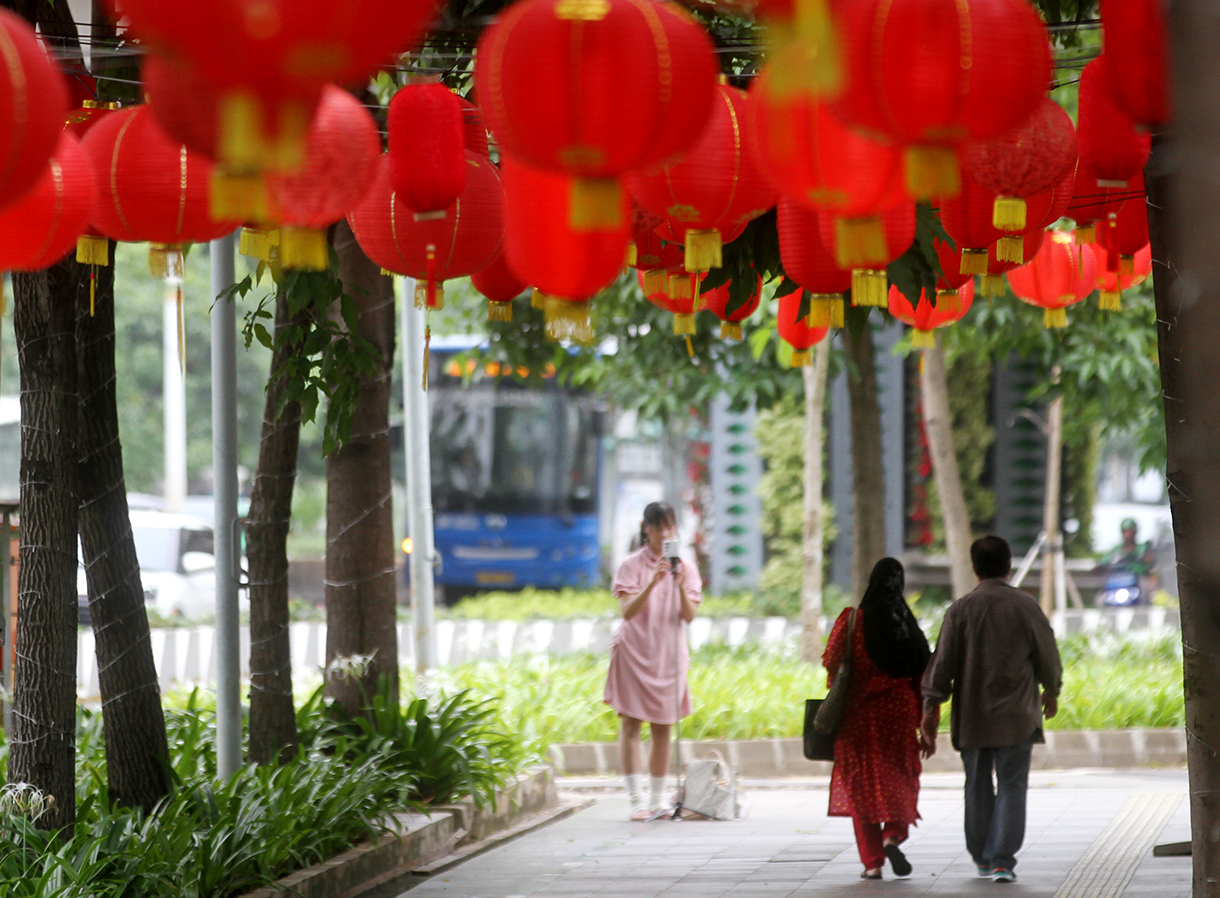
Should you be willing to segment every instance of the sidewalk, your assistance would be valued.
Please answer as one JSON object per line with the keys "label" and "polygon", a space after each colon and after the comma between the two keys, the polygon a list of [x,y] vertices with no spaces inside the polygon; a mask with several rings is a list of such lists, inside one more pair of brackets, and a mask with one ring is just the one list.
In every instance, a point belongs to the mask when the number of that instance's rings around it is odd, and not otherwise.
{"label": "sidewalk", "polygon": [[825,817],[827,777],[742,781],[749,816],[734,822],[660,820],[644,824],[627,822],[626,800],[615,777],[560,778],[559,789],[596,798],[585,810],[465,861],[410,887],[410,898],[715,898],[726,896],[862,898],[896,890],[904,895],[971,896],[1001,891],[1015,898],[1188,898],[1191,885],[1190,857],[1152,857],[1152,845],[1190,840],[1186,771],[1178,770],[1063,770],[1032,773],[1025,845],[1018,859],[1016,885],[1001,885],[977,878],[962,841],[961,773],[925,774],[919,807],[923,818],[904,848],[915,869],[912,877],[871,882],[862,882],[849,819]]}

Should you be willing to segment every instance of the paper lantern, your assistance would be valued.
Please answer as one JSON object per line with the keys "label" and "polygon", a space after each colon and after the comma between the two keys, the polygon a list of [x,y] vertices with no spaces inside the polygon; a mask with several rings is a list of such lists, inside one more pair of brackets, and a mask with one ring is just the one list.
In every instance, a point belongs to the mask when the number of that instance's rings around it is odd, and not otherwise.
{"label": "paper lantern", "polygon": [[1150,244],[1145,246],[1135,252],[1132,258],[1130,273],[1125,274],[1117,270],[1107,270],[1108,252],[1106,248],[1094,243],[1090,248],[1094,251],[1098,272],[1099,308],[1108,311],[1121,311],[1121,296],[1123,291],[1141,283],[1151,274],[1152,269]]}
{"label": "paper lantern", "polygon": [[1112,94],[1118,104],[1140,126],[1156,129],[1168,123],[1171,111],[1169,84],[1168,37],[1165,0],[1100,0],[1100,11],[1104,29],[1106,55],[1115,63],[1106,70]]}
{"label": "paper lantern", "polygon": [[6,64],[0,70],[0,207],[16,201],[42,178],[46,164],[56,150],[68,107],[67,90],[63,77],[44,51],[31,27],[22,18],[10,11],[0,9],[0,39]]}
{"label": "paper lantern", "polygon": [[972,281],[967,281],[958,292],[956,300],[951,308],[941,304],[939,296],[934,304],[926,289],[921,289],[918,301],[915,305],[895,286],[890,287],[888,295],[888,310],[891,315],[914,329],[912,336],[912,347],[920,349],[935,348],[934,330],[957,322],[968,312],[972,304],[974,292]]}
{"label": "paper lantern", "polygon": [[93,168],[78,139],[70,132],[64,131],[54,154],[46,164],[41,178],[16,201],[0,210],[0,271],[37,271],[56,263],[76,245],[77,239],[89,222],[96,196],[96,189]]}
{"label": "paper lantern", "polygon": [[988,248],[1005,235],[994,224],[994,204],[999,195],[995,191],[985,188],[967,174],[962,177],[959,191],[956,196],[942,201],[939,208],[941,222],[947,234],[954,242],[960,261],[960,273],[971,275],[986,273]]}
{"label": "paper lantern", "polygon": [[839,327],[844,326],[844,307],[843,294],[852,287],[852,272],[839,267],[834,257],[824,244],[818,213],[786,197],[780,197],[777,210],[777,227],[782,265],[786,276],[810,294],[810,318],[812,324]]}
{"label": "paper lantern", "polygon": [[1026,198],[1054,186],[1075,164],[1078,155],[1075,129],[1068,114],[1054,101],[1043,96],[1025,122],[992,139],[966,145],[962,154],[963,167],[978,184],[998,194],[993,211],[993,224],[1001,230],[1019,232],[1026,229]]}
{"label": "paper lantern", "polygon": [[662,237],[656,230],[664,222],[662,218],[646,211],[637,204],[633,204],[631,216],[631,241],[628,246],[627,265],[643,272],[643,287],[646,294],[666,293],[668,289],[668,270],[681,267],[685,257],[683,247]]}
{"label": "paper lantern", "polygon": [[151,242],[150,267],[156,276],[181,276],[183,244],[210,241],[232,231],[238,222],[212,218],[208,193],[213,163],[172,140],[159,128],[148,106],[140,105],[114,112],[92,126],[81,143],[99,176],[98,197],[91,224],[104,236],[123,242]]}
{"label": "paper lantern", "polygon": [[839,264],[844,268],[868,265],[870,259],[886,256],[884,231],[879,211],[910,199],[904,186],[901,150],[860,135],[837,120],[826,103],[806,93],[777,96],[767,88],[776,68],[768,65],[751,86],[747,135],[759,168],[775,190],[807,204],[833,218]]}
{"label": "paper lantern", "polygon": [[664,217],[685,248],[685,267],[691,271],[705,272],[721,264],[721,250],[727,233],[761,215],[775,204],[776,192],[763,177],[742,139],[749,100],[745,92],[726,85],[719,85],[711,115],[699,138],[681,160],[652,172],[631,174],[627,180],[632,196],[645,210]]}
{"label": "paper lantern", "polygon": [[702,299],[709,311],[721,321],[720,334],[721,339],[742,340],[741,322],[750,317],[757,309],[761,301],[762,277],[758,275],[755,288],[745,301],[734,308],[730,308],[731,298],[730,282],[703,292]]}
{"label": "paper lantern", "polygon": [[909,191],[916,197],[955,195],[959,186],[956,150],[965,141],[980,141],[999,136],[1027,118],[1051,82],[1051,51],[1039,17],[1027,0],[853,0],[834,7],[841,38],[846,86],[832,104],[837,115],[849,125],[906,147],[906,174]]}
{"label": "paper lantern", "polygon": [[466,179],[465,146],[466,122],[461,102],[448,87],[439,83],[407,84],[396,92],[390,102],[387,114],[388,146],[391,185],[403,204],[418,217],[443,217],[445,211],[461,194]]}
{"label": "paper lantern", "polygon": [[324,83],[359,83],[419,39],[437,7],[431,0],[275,0],[236,4],[214,0],[196,0],[190,3],[168,3],[163,0],[116,0],[117,11],[135,36],[156,55],[179,61],[219,95],[218,161],[233,170],[259,172],[271,169],[294,169],[303,162],[305,134]]}
{"label": "paper lantern", "polygon": [[512,321],[512,301],[528,289],[528,285],[512,272],[502,248],[487,266],[474,273],[471,277],[472,284],[479,293],[488,299],[488,320]]}
{"label": "paper lantern", "polygon": [[348,214],[347,219],[359,244],[369,258],[385,271],[411,277],[419,281],[415,300],[432,309],[443,306],[443,293],[438,287],[446,279],[471,275],[488,265],[500,250],[504,235],[504,192],[495,166],[487,159],[468,153],[466,157],[468,172],[462,195],[446,212],[445,218],[416,221],[412,213],[399,201],[390,184],[388,156],[384,154],[378,159],[372,184],[365,196]]}
{"label": "paper lantern", "polygon": [[[1006,256],[1001,258],[997,250],[999,240],[988,248],[987,269],[980,277],[979,286],[979,294],[989,298],[1004,295],[1004,274],[1015,269],[1022,264]],[[1035,230],[1026,233],[1020,239],[1022,243],[1022,258],[1032,259],[1041,247],[1047,233],[1043,230]]]}
{"label": "paper lantern", "polygon": [[961,251],[948,242],[933,237],[933,244],[941,270],[937,280],[936,305],[937,309],[943,308],[947,311],[956,309],[960,302],[961,289],[968,284],[973,296],[973,275],[961,272]]}
{"label": "paper lantern", "polygon": [[[648,271],[637,271],[637,278],[646,299],[655,306],[673,314],[673,334],[689,336],[696,333],[695,316],[704,305],[698,287],[703,277],[697,273],[691,273],[680,267]],[[648,277],[660,274],[664,277]]]}
{"label": "paper lantern", "polygon": [[[1141,196],[1130,199],[1123,203],[1115,215],[1097,224],[1097,262],[1105,272],[1130,278],[1135,276],[1135,256],[1149,244],[1149,231],[1146,198]],[[1116,312],[1120,309],[1120,291],[1106,291],[1101,298],[1100,308]]]}
{"label": "paper lantern", "polygon": [[1142,170],[1129,180],[1127,188],[1109,188],[1097,186],[1097,177],[1082,159],[1078,164],[1075,176],[1073,198],[1064,214],[1076,222],[1075,240],[1079,243],[1094,243],[1096,238],[1094,223],[1100,221],[1105,221],[1115,214],[1127,199],[1145,194],[1144,179]]}
{"label": "paper lantern", "polygon": [[811,363],[810,348],[824,339],[828,331],[827,326],[810,326],[808,314],[801,315],[803,294],[800,290],[779,298],[777,314],[777,329],[780,336],[793,350],[789,367],[801,367]]}
{"label": "paper lantern", "polygon": [[623,267],[629,238],[627,207],[621,210],[619,227],[597,230],[573,229],[567,212],[573,177],[534,168],[505,153],[502,159],[506,201],[506,252],[510,269],[537,290],[536,300],[545,310],[548,337],[588,342],[593,338],[586,301],[617,278]]}
{"label": "paper lantern", "polygon": [[464,124],[464,139],[467,152],[472,152],[483,157],[489,157],[489,151],[488,136],[482,113],[474,104],[463,98],[457,97],[462,112]]}
{"label": "paper lantern", "polygon": [[572,176],[570,214],[573,228],[593,230],[622,227],[620,178],[629,171],[668,162],[692,145],[706,124],[713,100],[718,65],[710,38],[694,18],[675,3],[602,0],[591,4],[566,0],[522,0],[510,6],[479,40],[475,66],[476,88],[487,123],[502,149],[527,165]]}
{"label": "paper lantern", "polygon": [[[886,303],[887,266],[906,252],[915,238],[916,217],[915,203],[908,201],[878,212],[878,217],[882,228],[883,240],[878,245],[868,245],[869,254],[862,258],[858,256],[852,267],[852,305],[885,307]],[[831,248],[840,267],[847,267],[844,263],[845,253],[840,251],[838,240],[842,233],[834,220],[821,214],[819,218],[823,242]]]}
{"label": "paper lantern", "polygon": [[1069,233],[1054,230],[1048,234],[1037,252],[1028,263],[1009,272],[1007,276],[1010,287],[1015,295],[1024,302],[1044,309],[1044,323],[1047,328],[1066,327],[1065,308],[1084,299],[1095,289],[1097,278],[1096,262],[1093,251],[1086,247],[1077,247]]}
{"label": "paper lantern", "polygon": [[1110,61],[1104,53],[1086,65],[1081,73],[1079,93],[1079,133],[1080,155],[1088,170],[1095,174],[1095,182],[1090,188],[1128,188],[1130,180],[1142,171],[1150,153],[1150,135],[1137,131],[1134,122],[1114,101],[1106,74]]}

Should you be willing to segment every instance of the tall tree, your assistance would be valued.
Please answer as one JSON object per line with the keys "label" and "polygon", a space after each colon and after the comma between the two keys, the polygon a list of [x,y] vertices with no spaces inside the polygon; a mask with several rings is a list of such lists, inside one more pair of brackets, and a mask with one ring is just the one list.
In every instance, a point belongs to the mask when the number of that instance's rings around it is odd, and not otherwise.
{"label": "tall tree", "polygon": [[[360,380],[349,440],[328,456],[326,585],[328,693],[350,712],[359,714],[382,676],[388,679],[397,698],[398,670],[396,612],[396,566],[394,558],[389,428],[389,409],[395,326],[394,299],[391,281],[364,254],[344,221],[334,229],[333,244],[339,256],[339,278],[353,297],[359,312],[355,332],[378,349],[378,368]],[[346,661],[354,657],[363,660],[355,666]],[[422,351],[423,347],[405,347],[403,351]]]}
{"label": "tall tree", "polygon": [[824,578],[824,532],[822,514],[824,482],[824,410],[830,351],[830,339],[824,339],[815,347],[813,364],[802,369],[805,406],[804,512],[802,548],[803,571],[801,597],[801,618],[802,622],[801,655],[805,661],[815,664],[820,661],[822,645],[821,621]]}
{"label": "tall tree", "polygon": [[75,821],[75,747],[77,624],[76,555],[77,524],[76,461],[77,401],[73,303],[62,302],[64,287],[54,269],[30,274],[13,274],[14,326],[20,368],[21,442],[21,529],[17,597],[16,661],[14,670],[13,725],[8,771],[9,782],[29,783],[55,798],[53,807],[38,822],[49,829],[72,826]]}
{"label": "tall tree", "polygon": [[858,601],[868,581],[873,565],[886,554],[884,469],[883,465],[881,419],[877,390],[876,363],[872,330],[866,316],[859,316],[860,326],[850,326],[843,331],[846,346],[852,456],[853,514],[852,596]]}

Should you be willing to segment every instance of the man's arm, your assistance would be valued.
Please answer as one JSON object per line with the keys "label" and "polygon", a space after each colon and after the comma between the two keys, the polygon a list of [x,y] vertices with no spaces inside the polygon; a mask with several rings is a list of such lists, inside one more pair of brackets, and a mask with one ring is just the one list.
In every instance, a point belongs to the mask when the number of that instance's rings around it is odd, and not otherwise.
{"label": "man's arm", "polygon": [[925,759],[935,755],[937,737],[940,721],[940,705],[951,695],[955,671],[959,664],[957,656],[958,648],[955,633],[956,605],[951,604],[943,620],[935,652],[924,674],[922,683],[923,709],[920,726],[921,753]]}

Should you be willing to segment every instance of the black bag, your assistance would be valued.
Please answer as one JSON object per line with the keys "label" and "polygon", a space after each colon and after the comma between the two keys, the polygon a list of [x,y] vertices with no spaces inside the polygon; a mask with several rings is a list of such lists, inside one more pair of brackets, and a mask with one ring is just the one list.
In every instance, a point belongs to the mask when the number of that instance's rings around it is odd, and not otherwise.
{"label": "black bag", "polygon": [[822,733],[815,728],[814,721],[823,699],[806,699],[803,732],[803,751],[806,758],[812,760],[834,761],[835,736]]}

